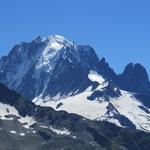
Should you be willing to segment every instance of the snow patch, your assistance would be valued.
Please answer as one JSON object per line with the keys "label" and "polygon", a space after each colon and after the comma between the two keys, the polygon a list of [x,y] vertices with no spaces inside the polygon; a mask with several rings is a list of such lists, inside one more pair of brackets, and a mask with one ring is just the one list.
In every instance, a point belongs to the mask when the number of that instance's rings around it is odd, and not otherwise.
{"label": "snow patch", "polygon": [[37,131],[33,131],[31,132],[35,134],[36,132]]}
{"label": "snow patch", "polygon": [[5,120],[10,120],[14,119],[10,116],[11,117],[7,117],[5,116],[11,115],[18,116],[18,112],[15,108],[11,106],[6,104],[0,103],[0,119]]}
{"label": "snow patch", "polygon": [[15,131],[9,131],[10,133],[14,134],[18,133]]}
{"label": "snow patch", "polygon": [[46,129],[50,129],[46,126],[39,126]]}
{"label": "snow patch", "polygon": [[65,129],[59,129],[53,128],[51,125],[50,127],[44,126],[39,126],[43,128],[52,130],[53,132],[59,135],[70,135],[70,133],[67,129],[63,128]]}
{"label": "snow patch", "polygon": [[64,130],[54,128],[51,126],[50,125],[50,129],[54,132],[59,135],[70,135],[70,132],[66,129],[62,129]]}
{"label": "snow patch", "polygon": [[77,137],[76,136],[72,136],[72,138],[77,139]]}
{"label": "snow patch", "polygon": [[22,136],[25,136],[25,133],[21,133],[18,135]]}
{"label": "snow patch", "polygon": [[23,126],[26,128],[30,128],[30,126],[32,126],[35,122],[36,124],[36,122],[33,117],[31,117],[27,115],[28,116],[22,117],[18,120],[18,121],[22,123],[22,124],[26,124]]}
{"label": "snow patch", "polygon": [[27,116],[24,117],[20,116],[18,112],[15,107],[11,106],[6,104],[0,103],[0,119],[5,120],[13,120],[15,115],[17,118],[20,118],[16,120],[20,121],[19,122],[23,124],[25,128],[30,128],[30,126],[34,124],[36,122],[33,117]]}
{"label": "snow patch", "polygon": [[95,82],[99,82],[97,83],[102,84],[105,80],[102,75],[100,75],[96,72],[91,70],[89,74],[88,73],[88,77],[91,81]]}

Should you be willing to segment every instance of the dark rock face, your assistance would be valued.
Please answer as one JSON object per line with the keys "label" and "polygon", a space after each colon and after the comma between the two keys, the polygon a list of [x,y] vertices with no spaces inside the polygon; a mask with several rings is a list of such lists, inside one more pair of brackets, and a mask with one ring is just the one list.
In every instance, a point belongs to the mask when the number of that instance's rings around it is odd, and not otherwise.
{"label": "dark rock face", "polygon": [[150,84],[147,72],[145,68],[140,64],[135,64],[131,63],[126,66],[123,73],[119,75],[118,75],[114,72],[112,68],[110,68],[108,63],[106,62],[105,58],[102,58],[98,65],[98,72],[104,76],[108,81],[112,81],[114,83],[120,88],[127,91],[141,93],[150,93]]}
{"label": "dark rock face", "polygon": [[142,65],[138,64],[135,64],[131,63],[127,65],[124,71],[120,76],[119,74],[119,83],[118,83],[121,88],[128,91],[134,92],[145,93],[150,92],[150,83],[148,77],[148,75],[145,69]]}
{"label": "dark rock face", "polygon": [[144,94],[146,93],[138,93],[133,95],[147,107],[150,108],[150,94],[148,93]]}
{"label": "dark rock face", "polygon": [[[36,61],[35,57],[36,58],[38,58],[39,52],[42,47],[43,47],[44,43],[38,42],[34,40],[33,41],[28,43],[24,42],[23,42],[20,44],[14,46],[8,55],[9,56],[3,57],[1,58],[0,63],[0,82],[6,85],[10,88],[17,91],[26,97],[29,98],[33,97],[33,94],[34,96],[36,92],[35,87],[35,80],[32,76],[34,71],[34,65]],[[18,70],[22,71],[20,72],[22,73],[18,73]],[[20,75],[24,73],[24,77]],[[27,95],[27,91],[29,92]]]}
{"label": "dark rock face", "polygon": [[103,90],[104,91],[96,90],[88,97],[89,100],[93,100],[101,98],[103,98],[107,101],[109,101],[110,96],[112,98],[116,98],[122,95],[121,94],[121,93],[119,89],[114,87],[114,86],[110,84],[111,85],[106,86]]}
{"label": "dark rock face", "polygon": [[116,82],[118,80],[118,76],[117,75],[114,71],[109,65],[108,62],[107,63],[104,57],[99,61],[99,62],[97,66],[98,69],[97,70],[99,74],[103,75],[103,77],[107,80],[111,82],[111,81]]}
{"label": "dark rock face", "polygon": [[[118,122],[123,126],[127,128],[134,129],[136,128],[134,124],[126,117],[120,114],[118,111],[111,102],[110,102],[108,106],[107,107],[108,110],[107,111],[105,115],[109,115],[110,116],[110,113],[114,116],[112,117],[116,119],[120,121]],[[109,118],[111,119],[111,117],[108,117]]]}
{"label": "dark rock face", "polygon": [[[66,95],[70,93],[72,93],[72,96],[78,89],[78,93],[82,92],[83,91],[91,85],[95,84],[91,82],[88,78],[89,71],[96,68],[96,64],[97,64],[99,60],[94,51],[92,48],[85,46],[86,47],[79,46],[78,45],[77,50],[72,47],[73,48],[69,48],[62,52],[58,60],[58,62],[54,69],[51,77],[47,87],[44,93],[43,97],[45,97],[47,95],[51,96],[51,97],[56,95],[59,93],[62,95]],[[78,53],[79,60],[76,58],[74,53],[76,53],[76,51],[80,51]]]}
{"label": "dark rock face", "polygon": [[148,115],[150,112],[147,108],[143,106],[139,106],[139,108],[146,112]]}

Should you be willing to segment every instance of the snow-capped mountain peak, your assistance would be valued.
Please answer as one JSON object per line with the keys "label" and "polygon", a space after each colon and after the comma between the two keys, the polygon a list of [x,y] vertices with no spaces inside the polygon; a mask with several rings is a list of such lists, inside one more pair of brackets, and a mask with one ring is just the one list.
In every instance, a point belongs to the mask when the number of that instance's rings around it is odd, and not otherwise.
{"label": "snow-capped mountain peak", "polygon": [[66,48],[67,45],[68,47],[70,43],[63,37],[61,36],[55,35],[51,35],[53,36],[44,37],[42,40],[43,44],[44,42],[44,47],[42,49],[42,54],[41,52],[40,56],[37,61],[36,69],[40,70],[41,69],[45,69],[46,73],[48,70],[48,72],[52,70],[54,67],[56,63],[56,60],[58,56],[61,52],[62,49]]}
{"label": "snow-capped mountain peak", "polygon": [[60,35],[58,35],[54,34],[56,35],[51,35],[43,38],[43,42],[46,38],[47,39],[50,41],[56,41],[60,43],[69,42],[69,40],[68,40],[64,37]]}
{"label": "snow-capped mountain peak", "polygon": [[[39,36],[31,42],[23,42],[20,44],[16,45],[8,55],[9,56],[3,57],[0,61],[0,70],[2,79],[1,82],[7,85],[9,88],[14,89],[21,93],[24,96],[30,99],[32,99],[42,94],[46,96],[50,94],[52,96],[56,95],[61,91],[61,95],[63,95],[80,89],[77,85],[76,86],[72,85],[73,90],[68,87],[61,87],[60,83],[63,82],[66,84],[71,84],[69,83],[74,82],[74,84],[81,84],[82,91],[87,88],[87,84],[88,86],[90,81],[82,83],[85,76],[84,74],[88,74],[89,70],[94,70],[96,67],[96,65],[99,60],[97,56],[92,48],[88,46],[84,46],[76,44],[59,35],[52,35],[43,38]],[[71,78],[69,82],[63,81],[64,79],[62,77],[64,73],[66,79]],[[54,84],[58,87],[51,87],[55,85],[52,83],[55,79],[60,80]],[[76,82],[75,77],[70,78],[71,75],[71,73],[73,77],[76,73]],[[32,90],[31,91],[27,90],[29,85]],[[49,93],[50,90],[54,91]],[[72,67],[72,72],[70,71]],[[79,76],[77,72],[79,72]]]}
{"label": "snow-capped mountain peak", "polygon": [[126,68],[123,74],[117,75],[109,65],[104,58],[100,59],[95,52],[93,48],[87,45],[80,45],[70,41],[59,35],[53,35],[45,37],[38,37],[30,42],[23,42],[15,46],[7,56],[1,58],[0,63],[0,81],[11,89],[15,90],[23,96],[39,105],[50,107],[52,107],[57,110],[63,110],[81,115],[88,119],[97,120],[103,120],[111,122],[122,127],[135,127],[138,129],[146,131],[150,131],[150,120],[148,100],[150,99],[149,88],[150,90],[150,85],[146,71],[143,66],[130,64]]}
{"label": "snow-capped mountain peak", "polygon": [[68,46],[73,44],[73,43],[62,36],[58,35],[52,35],[50,36],[49,36],[42,38],[42,42],[44,42],[51,46],[52,49],[57,49],[55,50],[60,49],[64,46]]}

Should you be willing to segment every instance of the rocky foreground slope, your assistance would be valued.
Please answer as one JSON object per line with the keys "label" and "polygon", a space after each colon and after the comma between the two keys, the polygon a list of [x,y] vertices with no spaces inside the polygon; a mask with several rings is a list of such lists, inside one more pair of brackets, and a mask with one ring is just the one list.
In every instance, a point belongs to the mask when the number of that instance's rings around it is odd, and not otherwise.
{"label": "rocky foreground slope", "polygon": [[45,107],[38,106],[30,101],[28,101],[15,92],[10,90],[6,87],[0,83],[0,149],[15,150],[58,150],[62,149],[67,150],[74,150],[78,149],[87,150],[143,150],[149,150],[150,144],[150,134],[132,129],[120,128],[110,123],[106,122],[96,121],[92,121],[77,115],[73,114],[69,114],[63,111],[55,111],[54,109]]}

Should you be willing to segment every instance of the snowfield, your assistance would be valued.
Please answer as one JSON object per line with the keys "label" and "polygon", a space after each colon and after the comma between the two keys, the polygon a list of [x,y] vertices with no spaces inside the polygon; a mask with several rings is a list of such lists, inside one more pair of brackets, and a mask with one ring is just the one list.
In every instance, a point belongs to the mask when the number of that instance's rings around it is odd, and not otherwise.
{"label": "snowfield", "polygon": [[[33,100],[33,102],[37,105],[38,105],[46,107],[51,107],[58,111],[63,110],[64,110],[70,113],[74,113],[82,116],[88,119],[95,120],[103,120],[116,124],[117,126],[124,127],[120,123],[119,119],[114,118],[114,111],[127,118],[135,125],[138,130],[142,130],[148,132],[150,132],[150,113],[145,112],[144,110],[139,107],[142,106],[140,107],[145,107],[144,105],[135,98],[134,97],[132,93],[125,91],[121,90],[121,96],[117,98],[112,98],[108,101],[107,102],[104,98],[102,101],[94,100],[88,100],[87,97],[91,95],[93,91],[91,91],[91,87],[88,88],[82,93],[76,95],[70,96],[62,97],[61,98],[59,94],[57,95],[53,98],[48,97],[48,95],[45,99],[38,97]],[[103,87],[107,86],[108,84],[103,77],[98,75],[95,71],[91,71],[88,76],[90,80],[99,82],[100,85],[96,88],[103,91]],[[109,104],[112,104],[115,108],[115,110],[109,110],[112,111],[110,114],[107,114]],[[146,107],[145,110],[146,109],[149,111]]]}

